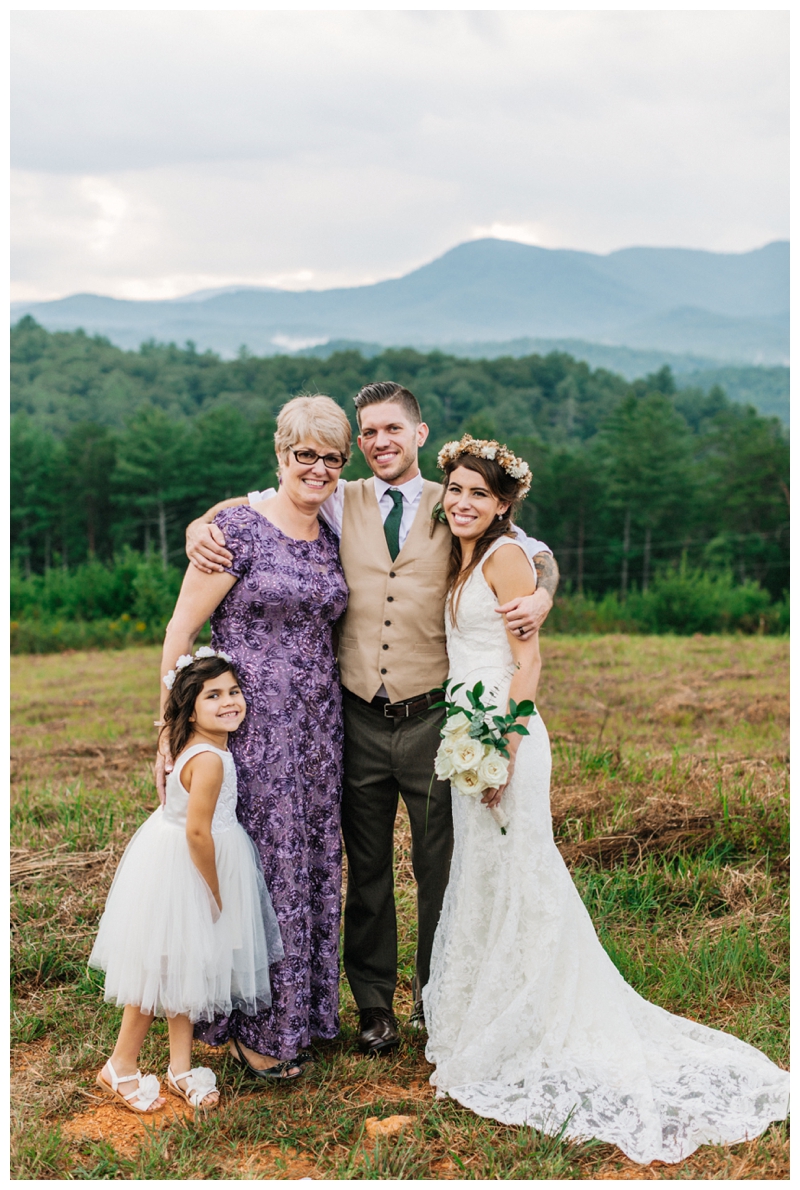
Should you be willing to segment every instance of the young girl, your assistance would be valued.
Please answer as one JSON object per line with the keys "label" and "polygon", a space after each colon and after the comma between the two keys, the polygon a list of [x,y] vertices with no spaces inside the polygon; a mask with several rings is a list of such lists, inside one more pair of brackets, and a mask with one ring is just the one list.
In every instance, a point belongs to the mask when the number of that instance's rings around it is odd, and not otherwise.
{"label": "young girl", "polygon": [[193,657],[181,657],[164,680],[170,692],[164,715],[176,761],[167,783],[166,800],[137,831],[123,855],[110,890],[89,965],[105,972],[105,1000],[125,1006],[116,1048],[95,1080],[103,1092],[136,1113],[150,1113],[165,1105],[156,1075],[142,1076],[137,1067],[139,1051],[155,1015],[168,1016],[170,1061],[167,1073],[167,1089],[197,1109],[213,1110],[219,1102],[214,1072],[205,1067],[190,1069],[193,1022],[238,1010],[250,1016],[270,1006],[269,965],[284,957],[279,929],[254,846],[236,819],[237,786],[233,759],[227,748],[228,734],[242,723],[247,709],[229,656],[204,647]]}

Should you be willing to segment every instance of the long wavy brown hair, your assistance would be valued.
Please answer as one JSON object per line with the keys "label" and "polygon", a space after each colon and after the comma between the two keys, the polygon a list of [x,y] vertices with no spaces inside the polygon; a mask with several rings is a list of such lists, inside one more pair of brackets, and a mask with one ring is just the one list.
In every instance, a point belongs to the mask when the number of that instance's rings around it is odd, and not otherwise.
{"label": "long wavy brown hair", "polygon": [[192,718],[198,697],[206,681],[230,672],[236,683],[240,685],[240,679],[233,664],[220,657],[206,657],[194,661],[189,665],[177,671],[173,686],[169,693],[163,715],[164,731],[169,731],[170,751],[175,760],[185,748],[194,730]]}
{"label": "long wavy brown hair", "polygon": [[481,562],[493,542],[504,536],[512,536],[512,526],[515,513],[520,503],[518,482],[495,461],[471,454],[463,454],[445,464],[444,491],[448,489],[451,473],[460,466],[478,473],[483,479],[492,496],[509,505],[508,509],[493,520],[484,533],[475,543],[472,556],[467,566],[462,569],[463,558],[460,539],[453,534],[448,569],[448,590],[451,600],[451,615],[455,624],[460,595],[466,581]]}

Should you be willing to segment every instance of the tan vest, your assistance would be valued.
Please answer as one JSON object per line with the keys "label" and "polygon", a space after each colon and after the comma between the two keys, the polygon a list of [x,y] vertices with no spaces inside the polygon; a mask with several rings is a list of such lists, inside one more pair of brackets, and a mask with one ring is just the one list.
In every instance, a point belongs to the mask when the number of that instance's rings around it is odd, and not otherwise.
{"label": "tan vest", "polygon": [[345,487],[340,555],[350,593],[347,611],[340,624],[338,658],[343,686],[369,702],[383,685],[392,701],[404,700],[428,691],[443,682],[448,673],[444,623],[444,608],[451,537],[447,524],[436,523],[431,537],[432,511],[441,496],[441,486],[425,480],[418,508],[407,539],[394,562],[390,559],[373,479],[350,481]]}

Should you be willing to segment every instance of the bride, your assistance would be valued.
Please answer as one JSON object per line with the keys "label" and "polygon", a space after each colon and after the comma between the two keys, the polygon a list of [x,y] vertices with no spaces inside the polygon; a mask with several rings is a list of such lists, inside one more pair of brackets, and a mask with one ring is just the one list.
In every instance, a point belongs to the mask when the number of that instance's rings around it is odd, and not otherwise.
{"label": "bride", "polygon": [[[548,1134],[613,1142],[637,1163],[681,1161],[703,1143],[729,1144],[753,1138],[788,1113],[788,1075],[759,1051],[735,1037],[672,1014],[638,996],[605,953],[553,839],[549,804],[550,752],[546,728],[536,713],[527,722],[529,735],[508,738],[511,763],[507,785],[474,798],[453,794],[455,842],[450,878],[434,943],[430,979],[423,994],[429,1038],[425,1056],[437,1067],[430,1082],[478,1114],[511,1125],[530,1125]],[[508,634],[495,608],[534,589],[535,580],[525,553],[508,533],[514,508],[530,487],[530,470],[502,446],[466,437],[443,448],[438,463],[445,473],[443,507],[454,538],[446,619],[451,681],[463,683],[461,696],[481,679],[503,713],[508,700],[534,699],[540,670],[538,633],[525,642]],[[504,835],[487,809],[501,803],[509,824]]]}

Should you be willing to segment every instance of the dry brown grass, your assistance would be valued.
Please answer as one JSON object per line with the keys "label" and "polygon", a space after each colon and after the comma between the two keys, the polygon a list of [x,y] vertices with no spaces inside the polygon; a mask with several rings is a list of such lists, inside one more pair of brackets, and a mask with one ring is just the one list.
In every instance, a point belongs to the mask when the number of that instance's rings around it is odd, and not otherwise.
{"label": "dry brown grass", "polygon": [[[547,1147],[526,1129],[507,1129],[433,1097],[422,1039],[408,1032],[398,1053],[373,1063],[351,1050],[356,1016],[348,988],[342,981],[343,1040],[318,1047],[316,1063],[296,1087],[253,1090],[217,1051],[205,1050],[202,1060],[218,1069],[224,1106],[213,1121],[196,1124],[177,1110],[152,1128],[96,1099],[92,1081],[112,1038],[116,1020],[82,972],[115,863],[134,828],[156,803],[149,769],[154,743],[156,649],[14,658],[12,765],[14,984],[12,1069],[14,1177],[155,1178],[366,1178],[786,1179],[789,1171],[787,1127],[775,1126],[758,1140],[728,1149],[705,1147],[680,1166],[635,1166],[609,1145]],[[785,1060],[785,820],[787,804],[788,646],[780,638],[549,638],[543,642],[545,670],[539,705],[554,742],[553,812],[556,837],[605,939],[642,991],[667,1006],[736,1032]],[[402,974],[396,1005],[401,1018],[411,1010],[413,885],[407,824],[401,812],[397,832],[397,874]],[[736,965],[735,939],[741,940],[741,976],[708,989],[683,987],[682,964],[701,945],[728,947],[728,967]],[[142,1057],[148,1069],[165,1067],[165,1038],[157,1025]],[[408,1117],[396,1132],[379,1125],[392,1117]],[[635,901],[652,886],[653,906]]]}

